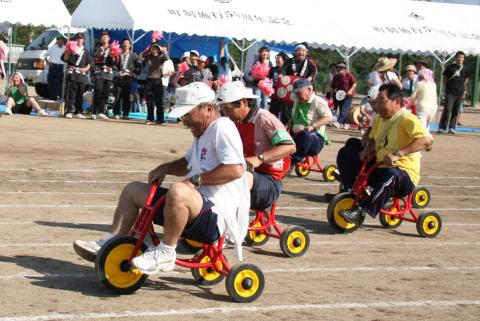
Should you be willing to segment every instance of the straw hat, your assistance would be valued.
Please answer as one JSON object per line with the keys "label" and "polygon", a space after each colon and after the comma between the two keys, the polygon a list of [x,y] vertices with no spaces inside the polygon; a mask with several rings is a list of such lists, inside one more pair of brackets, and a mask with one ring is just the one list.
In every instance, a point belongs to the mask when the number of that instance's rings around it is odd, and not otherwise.
{"label": "straw hat", "polygon": [[394,67],[397,61],[398,60],[394,58],[383,57],[379,58],[377,63],[374,65],[373,70],[373,71],[382,72],[387,71]]}

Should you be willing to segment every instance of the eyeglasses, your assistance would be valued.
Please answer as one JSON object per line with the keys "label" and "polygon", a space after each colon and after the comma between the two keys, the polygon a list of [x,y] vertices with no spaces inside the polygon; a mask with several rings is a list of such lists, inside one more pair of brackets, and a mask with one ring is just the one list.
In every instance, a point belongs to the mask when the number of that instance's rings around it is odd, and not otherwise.
{"label": "eyeglasses", "polygon": [[186,114],[179,118],[183,121],[188,121],[192,120],[193,116],[193,115],[197,109],[199,108],[195,107]]}

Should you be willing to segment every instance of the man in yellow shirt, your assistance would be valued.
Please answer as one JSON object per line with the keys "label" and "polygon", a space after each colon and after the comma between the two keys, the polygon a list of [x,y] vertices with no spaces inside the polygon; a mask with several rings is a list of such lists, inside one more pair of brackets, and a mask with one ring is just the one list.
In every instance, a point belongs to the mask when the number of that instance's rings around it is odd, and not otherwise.
{"label": "man in yellow shirt", "polygon": [[[382,163],[372,174],[369,178],[368,185],[373,188],[368,199],[360,201],[358,206],[348,210],[338,212],[347,222],[358,224],[365,212],[374,218],[392,196],[403,197],[412,192],[420,179],[420,152],[432,144],[432,140],[415,115],[402,108],[402,92],[396,85],[386,84],[380,87],[376,102],[377,114],[365,148],[359,154],[360,160],[373,159]],[[352,164],[353,168],[359,164]]]}

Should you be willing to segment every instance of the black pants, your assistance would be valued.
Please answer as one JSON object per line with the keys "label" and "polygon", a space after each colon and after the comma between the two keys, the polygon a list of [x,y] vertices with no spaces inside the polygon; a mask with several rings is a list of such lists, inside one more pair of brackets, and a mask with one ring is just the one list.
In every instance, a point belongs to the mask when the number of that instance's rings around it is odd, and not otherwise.
{"label": "black pants", "polygon": [[[362,163],[362,160],[360,160],[359,154],[363,149],[360,139],[355,138],[351,138],[346,141],[344,146],[338,151],[337,158],[337,166],[340,174],[340,178],[343,185],[344,191],[351,190],[356,178],[360,171]],[[370,166],[374,164],[373,160],[370,165]]]}
{"label": "black pants", "polygon": [[115,84],[116,97],[114,109],[114,115],[120,115],[120,104],[122,107],[123,117],[128,117],[131,107],[131,103],[130,98],[133,78],[130,76],[122,76],[124,77],[119,77]]}
{"label": "black pants", "polygon": [[53,100],[55,100],[59,98],[61,98],[61,94],[64,74],[63,69],[64,68],[63,64],[53,64],[49,66],[49,69],[47,78],[49,86],[49,98]]}
{"label": "black pants", "polygon": [[163,87],[161,78],[147,78],[146,85],[147,114],[147,121],[154,121],[154,110],[156,106],[156,122],[164,122],[163,99]]}
{"label": "black pants", "polygon": [[392,197],[403,197],[413,192],[415,186],[406,172],[398,168],[376,168],[370,176],[367,185],[373,188],[368,199],[360,201],[360,206],[371,216],[375,218],[379,212]]}
{"label": "black pants", "polygon": [[276,116],[283,124],[287,124],[288,122],[291,118],[292,107],[290,104],[280,101],[276,99],[272,99],[270,105],[270,112]]}
{"label": "black pants", "polygon": [[439,124],[438,128],[443,130],[452,129],[456,129],[458,115],[462,100],[464,96],[458,96],[451,94],[446,94],[445,99],[445,105]]}
{"label": "black pants", "polygon": [[83,83],[73,81],[67,78],[66,87],[66,94],[67,92],[66,101],[66,114],[72,113],[79,114],[83,113],[83,95],[85,91],[85,84]]}
{"label": "black pants", "polygon": [[323,138],[315,132],[311,132],[303,131],[293,136],[296,146],[296,152],[292,156],[292,164],[295,164],[301,161],[307,156],[313,156],[318,155],[323,148],[325,144]]}
{"label": "black pants", "polygon": [[106,106],[108,99],[110,90],[113,85],[113,81],[106,79],[101,78],[98,76],[94,76],[94,95],[92,111],[92,115],[106,114]]}

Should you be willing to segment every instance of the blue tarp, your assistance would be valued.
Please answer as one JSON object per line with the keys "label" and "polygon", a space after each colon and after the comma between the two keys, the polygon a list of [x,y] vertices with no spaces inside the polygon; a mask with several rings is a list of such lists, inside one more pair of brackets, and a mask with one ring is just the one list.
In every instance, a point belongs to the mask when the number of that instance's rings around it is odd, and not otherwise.
{"label": "blue tarp", "polygon": [[[170,40],[170,48],[169,53],[172,58],[180,58],[185,51],[197,50],[201,55],[212,56],[218,61],[221,47],[221,38],[219,37],[193,36],[185,35],[181,35],[174,33],[167,33],[163,32],[163,37],[159,42],[164,44],[168,44]],[[136,30],[134,39],[137,39],[134,45],[134,51],[138,53],[142,52],[151,42],[151,37],[152,31],[146,32],[142,30]],[[110,36],[111,41],[116,40],[120,41],[125,38],[129,38],[127,32],[124,30],[107,30]],[[103,30],[94,29],[94,37],[98,40]],[[228,43],[226,39],[224,43]]]}

